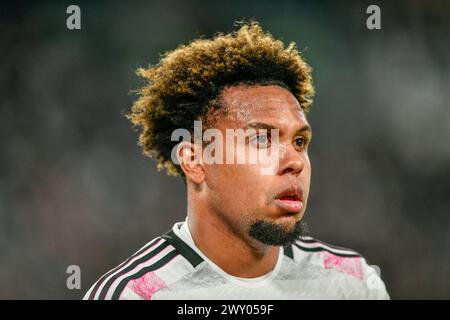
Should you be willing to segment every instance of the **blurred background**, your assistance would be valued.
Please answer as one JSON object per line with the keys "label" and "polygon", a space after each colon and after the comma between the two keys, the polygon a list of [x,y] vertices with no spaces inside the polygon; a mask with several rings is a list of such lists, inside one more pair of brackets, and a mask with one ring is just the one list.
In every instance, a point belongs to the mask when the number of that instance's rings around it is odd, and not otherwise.
{"label": "blurred background", "polygon": [[[185,219],[186,197],[182,180],[156,171],[154,162],[142,155],[137,143],[137,134],[122,114],[130,109],[134,96],[128,93],[142,84],[133,71],[138,67],[157,63],[160,54],[200,36],[211,37],[216,31],[231,32],[235,20],[256,18],[267,31],[287,42],[295,41],[312,67],[317,94],[309,118],[315,135],[310,150],[313,172],[310,200],[305,218],[314,236],[329,243],[355,249],[381,268],[381,274],[393,299],[450,299],[450,40],[450,1],[343,2],[331,1],[195,1],[167,0],[138,2],[47,1],[0,4],[0,299],[79,299],[100,276],[129,256],[148,241],[165,232],[176,222]],[[372,3],[381,7],[381,30],[368,30],[366,9]],[[68,30],[66,7],[76,3],[81,9],[81,30]],[[81,290],[68,290],[66,269],[70,264],[81,267]]]}

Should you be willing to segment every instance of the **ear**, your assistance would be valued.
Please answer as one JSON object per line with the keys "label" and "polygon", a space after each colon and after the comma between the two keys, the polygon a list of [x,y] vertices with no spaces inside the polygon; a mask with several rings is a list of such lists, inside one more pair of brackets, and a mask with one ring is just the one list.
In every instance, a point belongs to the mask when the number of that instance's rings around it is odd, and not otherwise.
{"label": "ear", "polygon": [[200,184],[204,181],[205,175],[204,165],[202,159],[202,147],[194,143],[185,141],[178,145],[176,153],[178,162],[186,177],[186,179],[190,179],[196,184]]}

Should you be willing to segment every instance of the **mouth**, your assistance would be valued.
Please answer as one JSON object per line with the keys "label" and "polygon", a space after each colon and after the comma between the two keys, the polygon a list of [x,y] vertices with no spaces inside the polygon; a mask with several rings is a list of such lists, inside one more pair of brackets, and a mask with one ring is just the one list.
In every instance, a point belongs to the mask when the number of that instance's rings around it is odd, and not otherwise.
{"label": "mouth", "polygon": [[276,196],[274,201],[276,205],[285,211],[292,213],[298,213],[302,210],[304,205],[303,202],[303,195],[302,190],[298,187],[292,187],[287,189],[286,189],[277,195]]}

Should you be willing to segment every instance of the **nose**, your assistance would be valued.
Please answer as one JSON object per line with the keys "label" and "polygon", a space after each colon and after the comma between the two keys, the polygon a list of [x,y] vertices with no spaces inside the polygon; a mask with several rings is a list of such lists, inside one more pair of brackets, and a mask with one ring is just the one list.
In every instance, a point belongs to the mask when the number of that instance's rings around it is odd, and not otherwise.
{"label": "nose", "polygon": [[285,148],[283,152],[281,152],[280,156],[280,160],[279,175],[287,175],[285,174],[299,175],[302,171],[304,167],[304,161],[300,153],[291,145]]}

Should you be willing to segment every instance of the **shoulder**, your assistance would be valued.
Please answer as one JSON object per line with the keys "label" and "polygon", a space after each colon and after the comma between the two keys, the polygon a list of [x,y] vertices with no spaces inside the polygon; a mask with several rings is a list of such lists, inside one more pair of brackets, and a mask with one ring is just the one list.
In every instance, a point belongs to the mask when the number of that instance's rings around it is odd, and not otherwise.
{"label": "shoulder", "polygon": [[362,258],[362,255],[355,250],[339,246],[329,244],[329,243],[322,241],[316,238],[310,237],[302,237],[297,240],[293,245],[295,247],[296,251],[300,251],[306,253],[322,253],[326,252],[333,255],[344,257],[358,257]]}
{"label": "shoulder", "polygon": [[367,264],[363,256],[354,250],[338,246],[331,245],[312,237],[303,237],[298,239],[291,245],[284,248],[285,254],[297,262],[310,264],[321,267],[323,269],[333,269],[353,276],[360,279],[363,279],[363,270],[364,264]]}
{"label": "shoulder", "polygon": [[341,275],[357,281],[367,289],[368,297],[381,298],[385,298],[389,299],[384,283],[381,279],[378,266],[374,266],[369,264],[365,257],[355,250],[339,246],[332,245],[328,243],[312,237],[302,237],[295,242],[290,246],[284,248],[285,254],[298,263],[312,265],[319,270],[330,271],[332,274]]}
{"label": "shoulder", "polygon": [[145,299],[150,299],[155,292],[165,288],[169,284],[193,269],[192,263],[182,255],[182,248],[170,238],[170,233],[164,235],[156,238],[149,242],[131,256],[116,267],[112,269],[101,277],[88,291],[83,298],[86,300]]}

